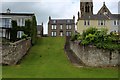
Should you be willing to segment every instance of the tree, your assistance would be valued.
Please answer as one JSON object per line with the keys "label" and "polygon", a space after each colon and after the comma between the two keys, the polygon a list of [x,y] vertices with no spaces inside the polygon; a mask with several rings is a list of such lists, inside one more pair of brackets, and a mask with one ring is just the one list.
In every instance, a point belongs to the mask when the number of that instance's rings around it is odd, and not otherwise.
{"label": "tree", "polygon": [[13,41],[13,42],[17,40],[17,22],[13,20],[12,21],[12,26],[10,34],[11,39],[10,37],[11,41]]}
{"label": "tree", "polygon": [[33,15],[32,20],[31,33],[32,45],[34,45],[36,41],[37,35],[37,26],[36,17],[34,16]]}

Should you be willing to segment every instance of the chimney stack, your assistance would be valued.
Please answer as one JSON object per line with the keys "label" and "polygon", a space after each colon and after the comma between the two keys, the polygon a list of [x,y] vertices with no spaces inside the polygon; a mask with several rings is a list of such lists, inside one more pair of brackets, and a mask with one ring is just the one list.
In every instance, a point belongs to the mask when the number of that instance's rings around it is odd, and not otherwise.
{"label": "chimney stack", "polygon": [[12,12],[11,11],[8,7],[7,12],[8,13]]}

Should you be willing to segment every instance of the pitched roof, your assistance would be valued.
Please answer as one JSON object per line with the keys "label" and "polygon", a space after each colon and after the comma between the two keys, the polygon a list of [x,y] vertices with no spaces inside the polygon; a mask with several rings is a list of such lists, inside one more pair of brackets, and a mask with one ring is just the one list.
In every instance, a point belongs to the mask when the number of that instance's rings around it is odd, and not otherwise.
{"label": "pitched roof", "polygon": [[81,20],[111,20],[120,19],[120,14],[114,14],[106,15],[100,14],[102,15],[98,14],[93,14],[95,15],[84,15],[80,18],[78,19]]}
{"label": "pitched roof", "polygon": [[112,14],[108,16],[110,17],[108,18],[115,20],[116,19],[120,19],[120,14]]}
{"label": "pitched roof", "polygon": [[110,10],[108,9],[104,1],[102,8],[101,6],[101,8],[98,12],[97,14],[104,14],[104,12],[107,12],[107,14],[111,14]]}
{"label": "pitched roof", "polygon": [[75,23],[73,19],[51,19],[49,22],[49,23],[54,24],[74,24]]}
{"label": "pitched roof", "polygon": [[96,15],[84,15],[78,20],[86,20],[84,19],[89,20],[103,20],[110,19],[106,16],[104,15],[100,15],[94,14]]}

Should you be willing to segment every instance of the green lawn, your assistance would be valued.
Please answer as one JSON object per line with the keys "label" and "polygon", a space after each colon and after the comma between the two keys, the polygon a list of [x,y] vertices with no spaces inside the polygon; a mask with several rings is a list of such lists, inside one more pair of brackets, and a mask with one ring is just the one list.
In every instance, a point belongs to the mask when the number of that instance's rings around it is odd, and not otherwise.
{"label": "green lawn", "polygon": [[72,65],[69,60],[68,61],[66,54],[65,56],[64,47],[65,39],[63,38],[57,37],[59,38],[42,38],[38,39],[37,44],[38,45],[33,46],[28,53],[28,55],[22,60],[21,64],[12,66],[4,66],[3,69],[3,78],[116,78],[118,77],[118,73],[117,68],[78,68]]}

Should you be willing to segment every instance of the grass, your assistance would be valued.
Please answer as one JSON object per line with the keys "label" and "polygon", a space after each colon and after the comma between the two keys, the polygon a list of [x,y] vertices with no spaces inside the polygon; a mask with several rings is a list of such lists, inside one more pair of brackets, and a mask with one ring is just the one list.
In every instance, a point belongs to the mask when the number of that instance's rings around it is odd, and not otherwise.
{"label": "grass", "polygon": [[65,56],[64,47],[65,39],[63,38],[57,37],[59,38],[40,38],[37,40],[37,44],[31,48],[27,55],[22,61],[21,64],[17,65],[9,66],[4,66],[2,67],[3,71],[3,78],[117,78],[118,76],[118,69],[116,68],[78,68],[71,64],[69,60],[68,61],[66,54]]}

